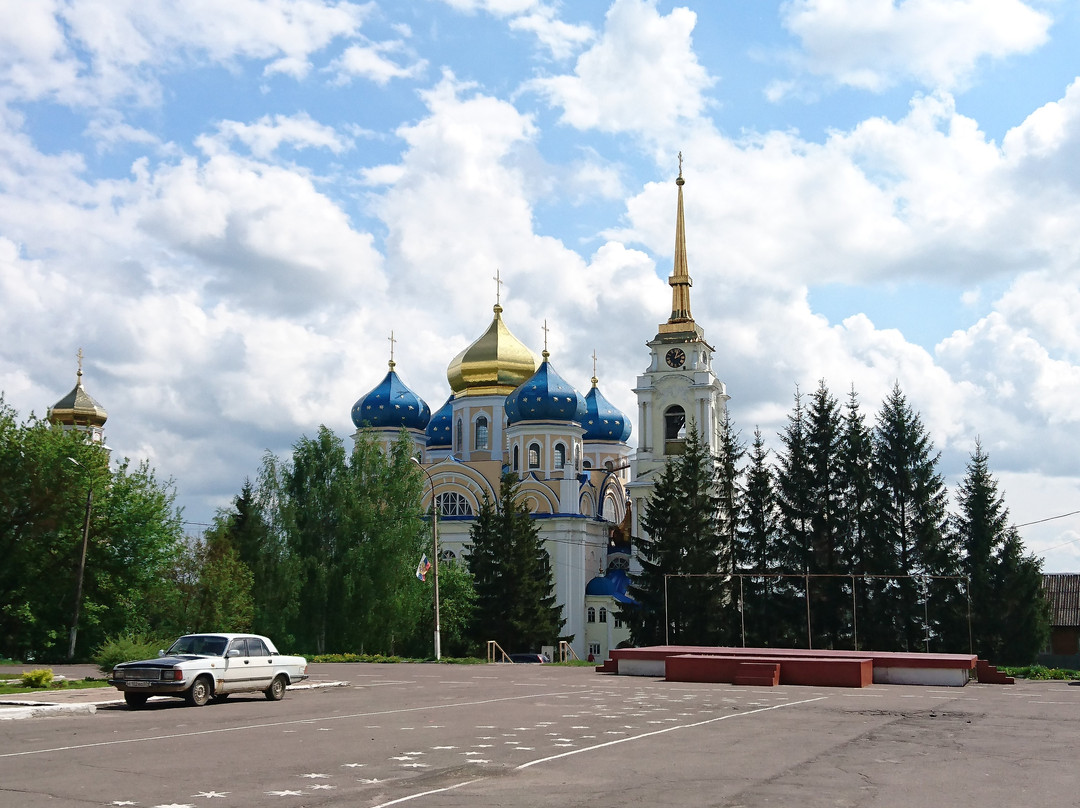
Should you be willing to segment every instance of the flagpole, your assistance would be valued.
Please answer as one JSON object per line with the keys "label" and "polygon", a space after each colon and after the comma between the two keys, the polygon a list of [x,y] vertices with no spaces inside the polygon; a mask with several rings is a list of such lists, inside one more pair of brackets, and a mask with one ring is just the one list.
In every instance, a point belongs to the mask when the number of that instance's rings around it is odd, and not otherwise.
{"label": "flagpole", "polygon": [[438,565],[439,559],[438,534],[438,510],[435,497],[435,487],[433,478],[426,468],[421,464],[418,458],[412,457],[413,461],[427,477],[430,485],[431,493],[432,529],[433,557],[432,561],[434,573],[434,615],[435,619],[434,636],[434,643],[435,657],[437,661],[441,661],[441,645]]}

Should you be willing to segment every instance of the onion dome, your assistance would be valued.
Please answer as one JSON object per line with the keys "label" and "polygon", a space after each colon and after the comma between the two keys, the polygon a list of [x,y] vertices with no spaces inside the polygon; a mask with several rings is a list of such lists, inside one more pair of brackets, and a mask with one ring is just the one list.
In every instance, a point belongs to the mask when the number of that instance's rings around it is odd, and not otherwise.
{"label": "onion dome", "polygon": [[502,307],[497,303],[494,307],[494,318],[485,333],[454,358],[447,369],[447,379],[455,396],[495,395],[508,395],[536,371],[536,362],[533,353],[511,333],[501,318]]}
{"label": "onion dome", "polygon": [[620,568],[610,568],[605,575],[595,577],[588,582],[585,592],[586,596],[602,596],[611,597],[618,602],[628,604],[636,602],[627,594],[630,582],[627,572]]}
{"label": "onion dome", "polygon": [[55,425],[98,428],[103,427],[108,417],[107,411],[93,398],[86,392],[82,384],[82,353],[80,349],[76,387],[49,409],[48,420]]}
{"label": "onion dome", "polygon": [[454,396],[452,393],[443,406],[431,416],[426,428],[426,447],[431,448],[452,448],[452,417]]}
{"label": "onion dome", "polygon": [[430,419],[430,410],[427,404],[402,382],[394,369],[395,363],[392,359],[389,363],[389,371],[379,385],[356,402],[352,408],[351,415],[353,423],[359,428],[366,426],[374,428],[404,428],[422,430],[426,428]]}
{"label": "onion dome", "polygon": [[509,425],[526,420],[558,421],[582,423],[586,416],[586,406],[584,398],[552,368],[545,349],[540,368],[505,399],[504,407]]}
{"label": "onion dome", "polygon": [[631,433],[631,425],[628,418],[605,399],[597,386],[598,380],[595,376],[591,379],[592,387],[585,398],[587,415],[582,425],[585,429],[583,441],[614,441],[626,443]]}

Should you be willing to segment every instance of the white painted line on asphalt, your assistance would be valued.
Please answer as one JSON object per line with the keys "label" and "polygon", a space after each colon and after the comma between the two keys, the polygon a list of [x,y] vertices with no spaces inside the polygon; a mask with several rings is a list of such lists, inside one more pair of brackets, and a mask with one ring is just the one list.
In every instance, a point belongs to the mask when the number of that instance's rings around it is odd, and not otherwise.
{"label": "white painted line on asphalt", "polygon": [[449,791],[478,782],[481,778],[477,778],[450,786],[418,793],[386,802],[371,806],[371,808],[383,808],[431,795]]}
{"label": "white painted line on asphalt", "polygon": [[84,749],[187,737],[193,737],[231,732],[308,724],[324,721],[337,721],[368,717],[419,712],[429,712],[442,709],[473,706],[530,699],[546,698],[556,694],[547,692],[525,695],[473,701],[452,703],[441,705],[430,704],[414,707],[335,716],[328,716],[223,728],[137,738],[122,739],[52,748],[5,753],[0,753],[0,759],[56,752],[63,752]]}
{"label": "white painted line on asphalt", "polygon": [[825,695],[794,702],[789,702],[752,710],[736,713],[732,713],[698,722],[666,728],[623,738],[535,760],[518,766],[515,770],[522,770],[530,767],[566,757],[592,751],[603,748],[679,730],[694,728],[729,719],[747,716],[787,707],[805,704],[825,699]]}

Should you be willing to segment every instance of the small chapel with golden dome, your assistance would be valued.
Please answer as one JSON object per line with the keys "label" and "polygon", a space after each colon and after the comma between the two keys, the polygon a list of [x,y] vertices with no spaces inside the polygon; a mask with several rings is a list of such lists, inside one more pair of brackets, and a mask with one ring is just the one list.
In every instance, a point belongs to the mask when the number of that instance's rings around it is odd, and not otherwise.
{"label": "small chapel with golden dome", "polygon": [[351,416],[358,433],[367,428],[388,446],[405,429],[414,441],[416,456],[432,481],[422,507],[430,507],[432,490],[438,510],[440,562],[462,559],[476,513],[486,496],[496,500],[503,471],[514,471],[522,481],[518,492],[536,521],[551,560],[557,601],[562,604],[566,635],[573,635],[572,648],[579,657],[602,659],[630,634],[618,618],[618,604],[627,602],[633,537],[641,535],[640,517],[651,492],[654,477],[671,456],[679,453],[690,423],[715,451],[728,395],[712,369],[713,350],[690,313],[690,279],[685,244],[681,160],[680,155],[674,269],[668,281],[672,289],[672,312],[649,345],[650,364],[633,389],[638,399],[638,446],[631,448],[631,421],[602,395],[595,370],[588,393],[583,395],[557,372],[545,344],[539,358],[508,329],[498,298],[487,330],[451,360],[446,371],[451,394],[436,413],[401,380],[392,357],[384,380],[354,403]]}

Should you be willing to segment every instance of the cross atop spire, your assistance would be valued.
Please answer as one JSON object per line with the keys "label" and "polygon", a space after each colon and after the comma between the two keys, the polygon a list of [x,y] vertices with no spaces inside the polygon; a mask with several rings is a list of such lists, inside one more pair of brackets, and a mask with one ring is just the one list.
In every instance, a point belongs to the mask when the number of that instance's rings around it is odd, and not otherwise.
{"label": "cross atop spire", "polygon": [[393,330],[392,330],[388,339],[390,343],[390,355],[389,366],[392,371],[396,364],[394,360],[394,350],[396,341]]}
{"label": "cross atop spire", "polygon": [[501,286],[504,284],[501,280],[500,270],[497,268],[496,274],[492,279],[496,281],[497,287],[496,289],[497,293],[497,300],[496,305],[501,307]]}
{"label": "cross atop spire", "polygon": [[592,362],[593,370],[592,374],[591,383],[593,387],[597,386],[598,382],[597,373],[597,354],[594,348],[592,355]]}
{"label": "cross atop spire", "polygon": [[543,322],[542,330],[544,331],[544,348],[542,354],[543,359],[546,361],[550,355],[548,349],[548,334],[549,330],[546,319]]}
{"label": "cross atop spire", "polygon": [[82,348],[80,347],[77,353],[77,378],[81,380],[82,372],[82,366],[84,357]]}

